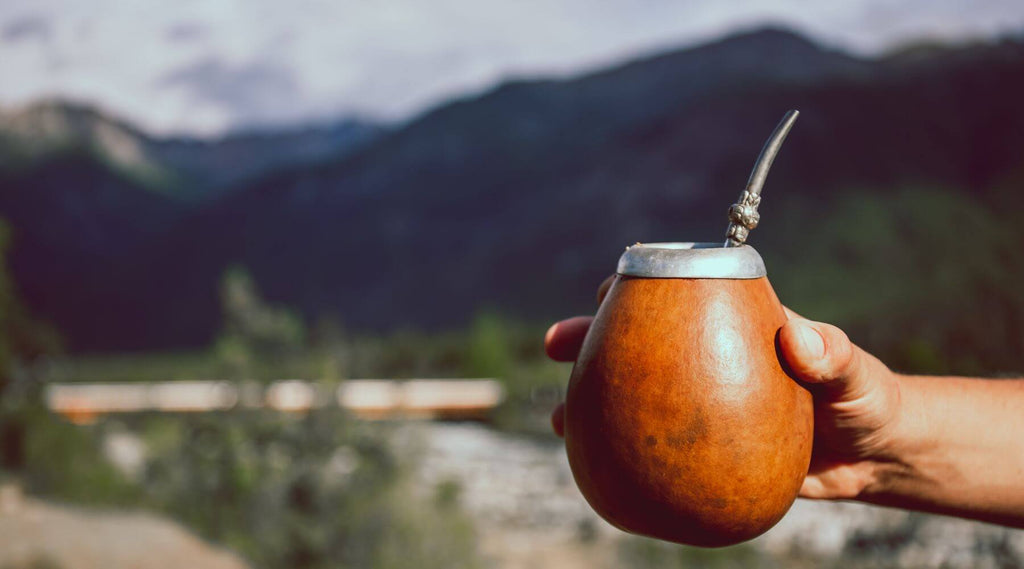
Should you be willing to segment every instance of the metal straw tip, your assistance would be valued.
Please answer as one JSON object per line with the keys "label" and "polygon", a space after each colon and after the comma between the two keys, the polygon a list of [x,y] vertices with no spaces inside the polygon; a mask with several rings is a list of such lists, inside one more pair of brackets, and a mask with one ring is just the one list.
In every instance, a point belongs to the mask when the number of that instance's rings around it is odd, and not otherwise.
{"label": "metal straw tip", "polygon": [[727,239],[724,247],[735,247],[744,244],[750,232],[759,224],[759,215],[757,211],[761,199],[760,195],[769,170],[785,138],[799,115],[799,110],[789,110],[779,123],[763,147],[750,176],[746,187],[737,202],[729,208],[729,224],[727,230]]}

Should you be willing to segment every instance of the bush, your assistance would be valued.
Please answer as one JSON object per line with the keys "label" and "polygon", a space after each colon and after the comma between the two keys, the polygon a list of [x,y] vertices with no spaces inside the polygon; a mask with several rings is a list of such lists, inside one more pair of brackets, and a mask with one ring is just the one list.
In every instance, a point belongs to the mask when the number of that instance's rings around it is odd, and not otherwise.
{"label": "bush", "polygon": [[318,411],[302,416],[240,411],[180,423],[178,435],[169,435],[164,427],[149,430],[153,448],[164,448],[148,466],[144,484],[149,500],[207,537],[236,549],[258,567],[275,568],[367,567],[372,568],[406,567],[412,558],[423,569],[478,566],[473,527],[456,506],[449,489],[440,490],[442,499],[411,487],[408,459],[397,454],[385,427],[352,422],[336,409]]}

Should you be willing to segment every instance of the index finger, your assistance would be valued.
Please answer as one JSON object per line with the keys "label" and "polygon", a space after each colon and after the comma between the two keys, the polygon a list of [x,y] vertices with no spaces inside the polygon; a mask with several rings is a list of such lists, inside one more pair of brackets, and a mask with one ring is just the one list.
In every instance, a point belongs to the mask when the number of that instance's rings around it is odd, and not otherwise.
{"label": "index finger", "polygon": [[584,339],[594,317],[584,316],[578,316],[558,322],[551,326],[545,335],[544,344],[547,355],[553,360],[563,362],[572,362],[577,358]]}

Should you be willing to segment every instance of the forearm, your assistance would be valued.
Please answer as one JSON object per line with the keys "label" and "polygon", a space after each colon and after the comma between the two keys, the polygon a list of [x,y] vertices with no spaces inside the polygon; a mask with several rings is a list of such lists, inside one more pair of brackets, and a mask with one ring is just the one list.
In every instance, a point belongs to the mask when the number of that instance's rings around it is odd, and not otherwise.
{"label": "forearm", "polygon": [[889,455],[878,463],[875,479],[857,498],[866,502],[970,518],[1024,528],[1024,380],[994,380],[948,377],[899,376],[901,418],[894,427]]}

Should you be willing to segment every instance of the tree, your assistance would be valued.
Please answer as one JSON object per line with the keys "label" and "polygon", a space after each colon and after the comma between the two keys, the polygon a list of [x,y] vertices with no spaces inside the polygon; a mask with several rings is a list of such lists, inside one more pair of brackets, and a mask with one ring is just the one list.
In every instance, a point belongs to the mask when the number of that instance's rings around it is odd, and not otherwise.
{"label": "tree", "polygon": [[28,454],[26,439],[29,429],[28,425],[42,405],[41,386],[26,373],[27,365],[40,356],[55,351],[59,345],[55,331],[31,318],[6,270],[6,253],[9,240],[9,232],[5,224],[0,220],[0,470],[20,472],[25,468]]}
{"label": "tree", "polygon": [[12,377],[19,363],[31,361],[42,355],[56,351],[59,347],[59,341],[55,332],[47,326],[32,319],[24,306],[13,282],[6,269],[6,253],[10,239],[8,227],[0,219],[0,391]]}
{"label": "tree", "polygon": [[244,268],[236,266],[228,269],[222,277],[220,294],[224,321],[223,331],[216,344],[216,351],[234,374],[252,374],[256,364],[265,364],[297,352],[304,345],[305,331],[301,318],[289,309],[269,305],[262,298],[252,278]]}

